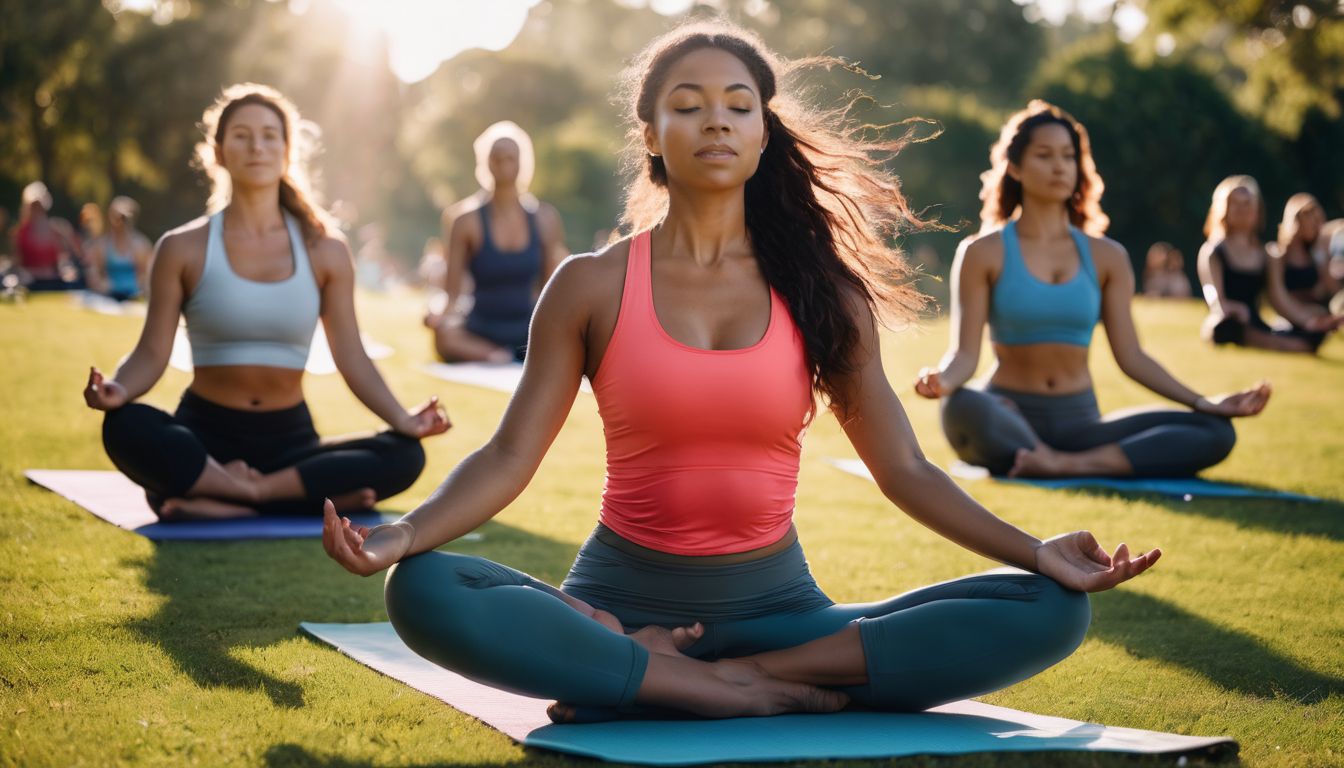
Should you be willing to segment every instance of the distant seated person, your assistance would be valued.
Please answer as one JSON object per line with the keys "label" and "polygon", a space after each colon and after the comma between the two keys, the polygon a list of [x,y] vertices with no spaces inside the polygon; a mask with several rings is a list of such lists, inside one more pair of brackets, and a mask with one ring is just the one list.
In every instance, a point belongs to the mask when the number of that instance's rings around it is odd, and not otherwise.
{"label": "distant seated person", "polygon": [[49,190],[41,181],[34,181],[23,188],[20,220],[14,234],[12,252],[20,269],[22,282],[31,292],[68,290],[78,287],[77,276],[71,257],[78,249],[72,227],[66,221],[49,216],[52,200]]}
{"label": "distant seated person", "polygon": [[[1204,338],[1216,344],[1232,344],[1280,351],[1314,353],[1330,331],[1339,326],[1344,318],[1295,299],[1285,285],[1285,272],[1281,259],[1271,259],[1259,235],[1264,225],[1264,203],[1257,182],[1250,176],[1238,175],[1222,180],[1215,190],[1205,227],[1207,239],[1200,251],[1198,266],[1204,295],[1211,311],[1201,331]],[[1266,294],[1272,307],[1284,320],[1272,326],[1260,316],[1260,297]]]}
{"label": "distant seated person", "polygon": [[[504,363],[524,359],[531,316],[542,286],[568,253],[564,243],[563,224],[555,208],[526,193],[535,165],[529,136],[512,122],[504,121],[492,125],[475,140],[476,178],[483,189],[450,207],[443,216],[448,251],[441,306],[432,307],[424,323],[433,330],[437,354],[446,362],[481,362]],[[469,273],[475,291],[469,302],[465,297],[464,282]]]}
{"label": "distant seated person", "polygon": [[[1326,242],[1328,255],[1325,273],[1338,284],[1344,285],[1344,219],[1335,219],[1326,223],[1323,229],[1322,240]],[[1344,289],[1331,298],[1328,309],[1333,314],[1344,314]]]}
{"label": "distant seated person", "polygon": [[1185,272],[1183,254],[1168,242],[1156,242],[1147,251],[1145,270],[1143,276],[1143,295],[1150,298],[1190,298],[1192,294],[1190,282]]}
{"label": "distant seated person", "polygon": [[[1327,233],[1324,211],[1317,199],[1308,193],[1299,193],[1288,199],[1279,228],[1278,242],[1271,253],[1271,270],[1280,269],[1285,289],[1292,298],[1304,305],[1315,314],[1339,314],[1341,310],[1330,308],[1344,305],[1344,287],[1338,277],[1330,272],[1331,243],[1336,233]],[[1344,237],[1340,237],[1340,245],[1344,248]]]}
{"label": "distant seated person", "polygon": [[91,240],[85,248],[89,270],[88,279],[91,288],[117,301],[127,301],[144,296],[149,263],[152,253],[152,245],[147,237],[136,229],[134,224],[139,208],[137,203],[129,197],[117,196],[108,206],[108,228],[102,235]]}

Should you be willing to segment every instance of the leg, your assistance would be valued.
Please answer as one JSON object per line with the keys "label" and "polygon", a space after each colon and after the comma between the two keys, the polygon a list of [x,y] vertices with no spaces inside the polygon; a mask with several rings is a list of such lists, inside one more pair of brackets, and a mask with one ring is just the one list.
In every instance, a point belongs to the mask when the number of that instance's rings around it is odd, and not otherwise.
{"label": "leg", "polygon": [[414,651],[437,664],[483,683],[528,695],[557,699],[572,705],[625,708],[635,704],[671,707],[707,716],[763,714],[823,707],[837,709],[845,703],[845,696],[771,678],[749,662],[706,663],[675,654],[651,653],[629,636],[616,632],[577,610],[552,589],[517,571],[480,558],[432,551],[400,562],[389,572],[384,590],[388,614],[398,634]]}
{"label": "leg", "polygon": [[1245,339],[1246,346],[1283,352],[1304,353],[1314,352],[1319,343],[1313,344],[1311,340],[1290,332],[1276,332],[1252,327],[1247,329]]}
{"label": "leg", "polygon": [[222,502],[235,502],[244,507],[255,499],[255,490],[247,466],[237,463],[222,464],[207,453],[207,447],[201,436],[169,414],[144,404],[132,403],[106,413],[103,426],[103,440],[106,451],[117,468],[146,490],[155,503],[156,512],[161,512],[163,499],[207,498]]}
{"label": "leg", "polygon": [[858,619],[840,630],[795,647],[759,653],[748,658],[773,676],[803,683],[839,686],[858,702],[881,709],[916,711],[1001,689],[1039,673],[1071,654],[1083,639],[1091,616],[1087,596],[1064,589],[1046,577],[1008,569],[925,587],[882,603],[833,607],[808,617],[771,617],[771,621],[834,622],[838,617]]}
{"label": "leg", "polygon": [[258,480],[261,514],[321,514],[322,500],[331,497],[341,511],[354,511],[371,508],[376,501],[404,491],[419,477],[426,461],[423,449],[418,440],[389,431],[370,436],[327,440],[317,444],[282,453],[263,468],[272,470]]}
{"label": "leg", "polygon": [[1022,415],[1002,402],[997,396],[977,390],[964,387],[954,392],[943,400],[941,413],[944,432],[953,449],[963,461],[988,468],[992,474],[1001,475],[1009,471],[1019,450],[1033,448],[1041,442]]}
{"label": "leg", "polygon": [[1201,413],[1163,408],[1139,408],[1120,411],[1108,415],[1100,422],[1076,429],[1060,440],[1062,447],[1084,451],[1114,450],[1121,453],[1132,470],[1132,475],[1147,477],[1175,477],[1190,476],[1221,461],[1230,453],[1236,442],[1235,430],[1229,419]]}
{"label": "leg", "polygon": [[445,319],[433,328],[436,352],[445,362],[483,362],[500,364],[512,362],[514,358],[513,352],[467,330],[462,325],[453,323]]}

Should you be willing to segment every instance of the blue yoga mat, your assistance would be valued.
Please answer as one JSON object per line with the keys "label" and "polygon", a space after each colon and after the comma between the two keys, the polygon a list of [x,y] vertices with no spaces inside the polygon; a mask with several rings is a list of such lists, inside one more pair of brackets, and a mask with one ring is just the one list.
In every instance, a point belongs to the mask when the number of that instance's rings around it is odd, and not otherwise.
{"label": "blue yoga mat", "polygon": [[917,714],[862,712],[716,720],[629,720],[577,725],[551,725],[544,712],[549,701],[503,692],[461,677],[416,655],[402,643],[388,623],[358,624],[304,624],[299,629],[357,661],[432,696],[502,732],[525,745],[620,763],[667,766],[730,762],[850,759],[991,752],[1066,751],[1128,752],[1142,754],[1227,756],[1239,749],[1232,739],[1196,737],[1100,725],[1023,712],[973,701],[958,702]]}
{"label": "blue yoga mat", "polygon": [[[256,517],[209,521],[160,522],[146,502],[144,491],[119,472],[76,470],[28,470],[24,474],[29,480],[66,498],[103,520],[156,541],[211,541],[255,539],[321,538],[322,517]],[[354,524],[369,526],[395,521],[399,516],[374,512],[348,515]]]}
{"label": "blue yoga mat", "polygon": [[[1317,497],[1272,489],[1247,486],[1205,480],[1198,478],[1076,477],[1064,478],[1014,478],[998,477],[993,480],[1050,489],[1103,488],[1128,493],[1140,493],[1156,494],[1188,501],[1194,498],[1224,498],[1267,499],[1319,503],[1324,501]],[[965,480],[977,480],[992,477],[986,469],[956,461],[949,469],[949,475]],[[828,462],[842,471],[872,480],[871,474],[861,460],[828,458]]]}

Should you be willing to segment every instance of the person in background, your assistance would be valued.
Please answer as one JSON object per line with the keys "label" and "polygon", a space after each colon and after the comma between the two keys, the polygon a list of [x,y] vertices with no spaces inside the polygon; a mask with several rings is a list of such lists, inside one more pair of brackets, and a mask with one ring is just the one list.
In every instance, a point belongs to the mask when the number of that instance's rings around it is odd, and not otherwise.
{"label": "person in background", "polygon": [[[527,193],[534,166],[532,146],[529,136],[513,122],[503,121],[488,127],[473,143],[479,192],[451,206],[444,214],[444,236],[448,250],[441,305],[432,306],[424,324],[433,330],[436,351],[444,361],[505,363],[523,359],[528,342],[529,324],[539,291],[567,254],[562,221],[556,209]],[[465,278],[469,275],[473,286],[469,308],[466,302]]]}
{"label": "person in background", "polygon": [[[1287,352],[1314,353],[1328,334],[1344,319],[1294,299],[1285,286],[1283,268],[1271,268],[1269,255],[1260,237],[1265,221],[1264,204],[1258,183],[1251,176],[1235,175],[1222,180],[1215,188],[1205,225],[1206,240],[1200,250],[1198,266],[1205,299],[1210,311],[1201,331],[1201,336],[1215,344],[1231,344]],[[1272,327],[1260,314],[1262,295],[1286,322]]]}
{"label": "person in background", "polygon": [[21,198],[20,220],[14,232],[12,250],[24,284],[29,291],[63,291],[78,287],[78,272],[72,260],[80,251],[73,228],[67,222],[49,215],[52,204],[52,197],[46,185],[39,181],[33,181],[24,188]]}
{"label": "person in background", "polygon": [[1298,193],[1289,198],[1285,206],[1277,241],[1270,250],[1269,270],[1280,274],[1270,276],[1271,283],[1280,279],[1285,290],[1292,299],[1304,305],[1316,315],[1339,314],[1329,308],[1344,302],[1344,288],[1330,269],[1332,234],[1325,231],[1326,219],[1323,209],[1315,197],[1307,193]]}
{"label": "person in background", "polygon": [[152,254],[152,246],[148,238],[134,226],[140,207],[130,197],[118,196],[108,206],[108,227],[104,234],[88,242],[85,247],[89,284],[91,288],[118,301],[125,301],[142,297],[145,292],[149,264]]}
{"label": "person in background", "polygon": [[1143,296],[1151,298],[1190,298],[1192,294],[1190,281],[1184,270],[1184,259],[1180,251],[1168,242],[1157,242],[1150,247],[1146,255],[1145,268],[1142,280]]}

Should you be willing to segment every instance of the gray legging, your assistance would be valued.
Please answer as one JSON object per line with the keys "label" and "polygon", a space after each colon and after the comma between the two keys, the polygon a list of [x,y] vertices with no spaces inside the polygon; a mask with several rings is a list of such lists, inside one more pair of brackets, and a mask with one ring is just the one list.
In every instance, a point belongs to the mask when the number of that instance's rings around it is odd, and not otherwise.
{"label": "gray legging", "polygon": [[[754,562],[704,566],[689,558],[652,553],[640,556],[612,546],[610,532],[601,528],[583,547],[562,589],[616,616],[628,630],[647,625],[680,626],[702,621],[706,632],[685,654],[707,660],[741,656],[803,644],[857,623],[867,665],[867,684],[843,689],[857,701],[875,708],[914,711],[999,689],[1028,678],[1066,657],[1081,643],[1090,619],[1089,600],[1045,577],[1010,568],[932,585],[880,602],[844,605],[831,602],[813,580],[799,544]],[[401,561],[388,572],[385,590],[387,612],[396,631],[409,647],[430,661],[491,686],[586,707],[630,708],[648,665],[649,652],[628,636],[613,631],[564,604],[554,589],[521,572],[479,557],[430,551]]]}
{"label": "gray legging", "polygon": [[1074,452],[1117,443],[1129,461],[1136,477],[1188,477],[1226,458],[1236,442],[1235,430],[1227,418],[1190,411],[1161,408],[1125,409],[1102,418],[1093,390],[1058,396],[1023,393],[991,386],[981,390],[963,387],[942,400],[942,426],[949,443],[963,461],[987,468],[998,476],[1011,469],[1018,449],[1031,448],[1042,442],[1054,449]]}

